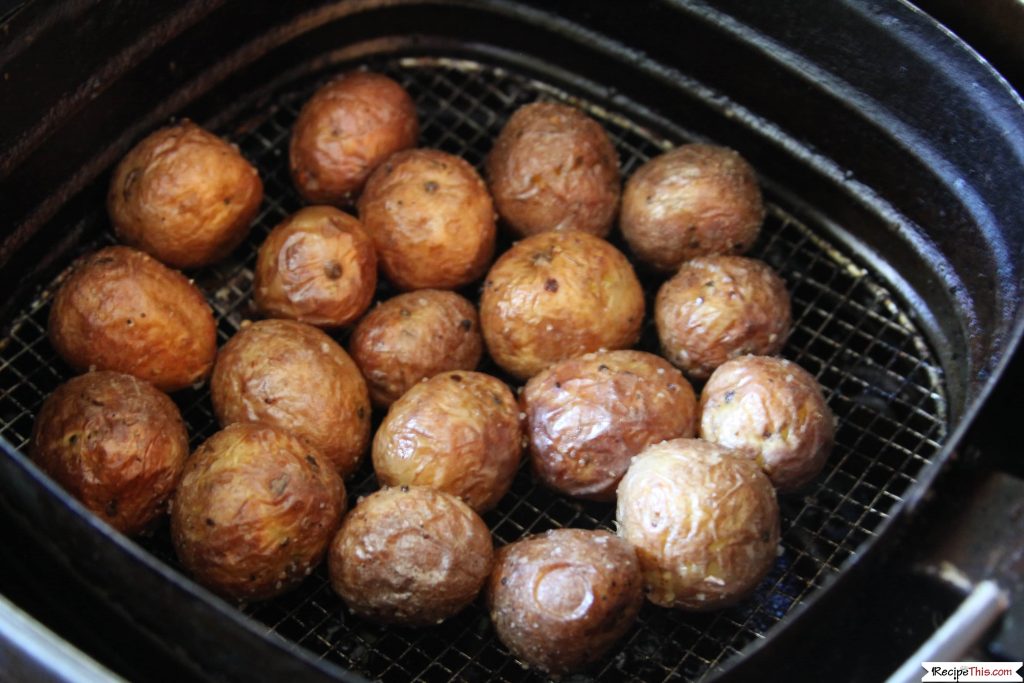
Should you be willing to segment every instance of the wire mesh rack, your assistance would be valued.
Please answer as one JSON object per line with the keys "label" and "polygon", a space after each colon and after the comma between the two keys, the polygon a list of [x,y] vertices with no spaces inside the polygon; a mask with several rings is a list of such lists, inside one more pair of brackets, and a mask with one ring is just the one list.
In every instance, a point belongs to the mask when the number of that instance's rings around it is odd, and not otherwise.
{"label": "wire mesh rack", "polygon": [[[619,646],[580,680],[643,681],[699,679],[755,639],[765,638],[775,624],[822,585],[874,531],[940,447],[948,428],[942,371],[912,318],[876,275],[830,243],[824,229],[806,226],[772,203],[761,238],[751,254],[769,262],[786,279],[794,306],[794,328],[783,354],[816,375],[838,420],[836,446],[821,477],[809,492],[780,499],[783,533],[778,561],[752,597],[730,608],[711,614],[691,614],[645,606],[635,627]],[[382,681],[428,680],[509,681],[538,680],[538,675],[523,668],[496,639],[480,602],[440,625],[418,630],[378,626],[352,615],[331,591],[323,567],[294,592],[271,601],[241,608],[272,631],[345,668]],[[555,87],[486,63],[435,58],[378,58],[368,64],[400,81],[415,99],[421,120],[421,144],[459,155],[480,169],[492,141],[509,115],[519,106],[539,98],[570,100],[601,120],[618,149],[624,178],[649,158],[684,140],[666,140],[630,122],[628,112],[606,110],[571,97]],[[287,172],[287,145],[294,118],[316,84],[303,84],[279,93],[272,105],[238,119],[243,122],[222,130],[258,168],[265,184],[265,198],[250,239],[226,262],[193,274],[215,310],[221,343],[253,314],[250,295],[256,250],[270,229],[302,205]],[[46,318],[53,282],[6,323],[0,347],[0,434],[19,450],[27,450],[34,416],[45,396],[72,375],[46,340]],[[612,528],[614,505],[572,501],[535,484],[524,466],[498,508],[484,516],[498,545],[556,527]],[[175,395],[195,445],[218,429],[205,387]],[[177,566],[165,527],[139,543],[172,566]],[[353,498],[377,488],[368,462],[348,486]],[[113,240],[103,221],[98,219],[92,248]],[[656,351],[657,339],[649,323],[639,347]],[[650,275],[646,280],[648,310],[660,280]],[[392,294],[384,282],[377,298]],[[482,370],[499,374],[486,360]]]}

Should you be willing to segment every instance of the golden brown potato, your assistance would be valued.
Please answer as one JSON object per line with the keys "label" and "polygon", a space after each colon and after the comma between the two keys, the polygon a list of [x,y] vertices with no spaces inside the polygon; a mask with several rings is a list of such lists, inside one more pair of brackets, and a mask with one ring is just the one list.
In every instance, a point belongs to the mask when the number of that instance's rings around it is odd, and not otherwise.
{"label": "golden brown potato", "polygon": [[518,235],[525,236],[552,230],[576,230],[603,237],[609,233],[618,208],[620,193],[619,156],[601,125],[575,107],[556,103],[532,103],[518,109],[510,118],[499,135],[487,160],[487,175],[498,213]]}
{"label": "golden brown potato", "polygon": [[48,332],[51,343],[58,354],[76,370],[109,370],[127,373],[148,381],[164,391],[175,391],[204,380],[209,374],[216,352],[216,327],[211,308],[199,290],[179,272],[170,269],[143,252],[125,246],[112,246],[82,257],[73,264],[71,273],[55,296],[49,315]]}
{"label": "golden brown potato", "polygon": [[397,153],[386,160],[371,176],[359,201],[359,215],[375,244],[383,273],[395,286],[405,290],[429,288],[450,289],[470,283],[483,275],[493,256],[496,236],[495,216],[491,198],[483,181],[472,167],[462,159],[434,149],[415,149]]}
{"label": "golden brown potato", "polygon": [[479,513],[493,508],[509,489],[521,459],[522,437],[516,400],[509,388],[498,379],[481,373],[456,371],[441,373],[415,386],[393,404],[374,437],[372,457],[377,478],[383,486],[411,485],[431,487],[459,497]]}
{"label": "golden brown potato", "polygon": [[263,186],[257,171],[233,146],[186,119],[153,133],[141,141],[123,158],[114,171],[107,199],[108,212],[119,239],[152,255],[161,261],[176,268],[193,268],[210,264],[222,259],[246,238],[263,196]]}
{"label": "golden brown potato", "polygon": [[238,423],[212,435],[189,459],[172,507],[171,532],[176,553],[183,566],[197,581],[215,592],[240,601],[255,601],[277,596],[295,587],[319,564],[347,506],[343,482],[330,465],[313,447],[286,431],[266,425]]}
{"label": "golden brown potato", "polygon": [[31,453],[35,462],[67,491],[103,520],[123,533],[131,535],[145,531],[166,512],[167,504],[180,478],[188,452],[188,434],[175,403],[148,383],[126,374],[100,371],[79,376],[58,387],[43,403],[34,425]]}
{"label": "golden brown potato", "polygon": [[784,281],[765,263],[750,258],[731,256],[712,256],[693,259],[683,264],[676,275],[661,286],[655,302],[655,320],[664,355],[693,379],[707,379],[716,368],[728,360],[747,354],[772,355],[781,351],[791,328],[791,305]]}
{"label": "golden brown potato", "polygon": [[222,427],[237,422],[261,422],[285,429],[307,440],[319,450],[344,478],[353,474],[361,462],[369,440],[371,411],[366,384],[354,362],[337,343],[321,330],[299,322],[283,320],[266,320],[244,326],[219,352],[211,381],[211,396],[215,412]]}
{"label": "golden brown potato", "polygon": [[377,285],[377,259],[373,243],[357,219],[330,206],[315,206],[301,209],[272,230],[259,250],[255,272],[253,296],[258,309],[268,317],[293,319],[321,327],[337,327],[351,323],[364,313],[371,303]]}
{"label": "golden brown potato", "polygon": [[711,377],[702,392],[700,433],[703,439],[737,450],[754,457],[780,492],[792,492],[810,483],[822,470],[833,445],[834,433],[834,416],[825,401],[818,383],[813,376],[791,361],[778,358],[747,356],[724,363]]}
{"label": "golden brown potato", "polygon": [[628,543],[606,531],[567,528],[548,531],[503,547],[499,550],[487,593],[492,623],[500,640],[525,664],[556,676],[577,671],[602,658],[633,624],[643,602],[643,583],[636,554]]}
{"label": "golden brown potato", "polygon": [[359,193],[372,171],[391,154],[416,145],[419,129],[415,105],[407,92],[397,83],[384,75],[368,72],[350,72],[323,85],[302,108],[295,123],[289,149],[291,175],[297,190],[309,203],[347,204]]}
{"label": "golden brown potato", "polygon": [[630,264],[618,250],[602,239],[581,232],[548,232],[527,238],[515,244],[497,260],[485,280],[480,306],[482,332],[490,355],[505,370],[519,379],[525,380],[557,361],[603,349],[620,349],[632,346],[638,339],[644,314],[643,290]]}
{"label": "golden brown potato", "polygon": [[410,388],[420,381],[449,370],[474,370],[481,359],[483,348],[477,313],[471,302],[454,292],[437,290],[419,290],[394,297],[376,307],[357,324],[350,341],[350,353],[366,379],[373,402],[381,406],[389,406]]}
{"label": "golden brown potato", "polygon": [[527,435],[534,474],[549,487],[571,496],[600,501],[614,501],[616,486],[629,465],[630,459],[650,444],[678,437],[693,437],[696,429],[697,401],[691,386],[678,370],[662,358],[645,352],[623,350],[591,354],[557,363],[533,377],[524,388],[520,400],[527,423]]}
{"label": "golden brown potato", "polygon": [[732,604],[750,593],[770,569],[776,556],[780,533],[779,510],[772,483],[748,456],[698,439],[676,439],[651,446],[635,457],[618,488],[616,517],[620,535],[636,547],[651,603],[696,611],[712,610]]}
{"label": "golden brown potato", "polygon": [[478,514],[456,497],[429,488],[403,487],[380,490],[360,500],[332,542],[329,555],[331,585],[353,612],[374,621],[411,626],[437,624],[460,611],[475,599],[490,572],[493,560],[493,548],[489,530]]}
{"label": "golden brown potato", "polygon": [[639,168],[627,182],[623,196],[620,226],[627,243],[636,257],[660,270],[671,271],[687,260],[704,255],[745,253],[755,242],[765,215],[763,202],[756,175],[748,163],[737,153],[727,148],[700,144],[682,145],[652,159]]}

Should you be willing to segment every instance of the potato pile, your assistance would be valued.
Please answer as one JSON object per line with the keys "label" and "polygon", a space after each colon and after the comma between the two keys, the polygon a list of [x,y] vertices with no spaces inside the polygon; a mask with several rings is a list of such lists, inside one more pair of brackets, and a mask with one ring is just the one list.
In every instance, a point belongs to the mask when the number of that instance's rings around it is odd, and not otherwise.
{"label": "potato pile", "polygon": [[[823,468],[834,438],[834,419],[813,375],[779,357],[793,320],[785,282],[766,263],[740,255],[755,243],[765,212],[755,173],[735,151],[709,145],[683,145],[647,162],[622,184],[617,153],[603,126],[576,107],[552,102],[528,104],[508,119],[485,164],[486,180],[468,162],[441,151],[416,147],[419,125],[414,102],[398,83],[380,74],[352,71],[324,85],[303,107],[292,134],[288,170],[306,206],[275,227],[259,249],[251,297],[262,320],[248,321],[217,350],[214,313],[195,284],[173,268],[205,266],[226,256],[248,232],[263,193],[259,176],[233,146],[187,121],[155,132],[131,150],[113,174],[108,205],[115,232],[128,246],[111,246],[77,260],[54,299],[49,322],[51,344],[75,371],[90,371],[58,388],[38,414],[31,451],[38,465],[100,517],[124,534],[148,533],[170,509],[170,533],[181,564],[199,583],[233,601],[263,600],[290,590],[329,556],[330,584],[354,614],[384,623],[418,627],[441,622],[485,594],[497,635],[520,661],[557,677],[598,661],[631,629],[643,602],[686,610],[717,609],[748,596],[772,567],[781,531],[777,495],[806,488]],[[535,481],[565,496],[614,505],[618,532],[561,528],[495,549],[484,515],[505,497],[525,455]],[[186,459],[187,433],[170,393],[208,380],[213,413],[222,427]],[[370,459],[380,488],[347,512],[344,485]],[[647,314],[652,314],[663,355],[634,350]],[[637,269],[660,287],[649,312]],[[380,280],[403,292],[373,306]],[[495,256],[499,230],[521,239]],[[504,376],[478,372],[485,351]],[[604,239],[618,224],[628,252]],[[465,296],[467,284],[480,288],[479,309]]]}

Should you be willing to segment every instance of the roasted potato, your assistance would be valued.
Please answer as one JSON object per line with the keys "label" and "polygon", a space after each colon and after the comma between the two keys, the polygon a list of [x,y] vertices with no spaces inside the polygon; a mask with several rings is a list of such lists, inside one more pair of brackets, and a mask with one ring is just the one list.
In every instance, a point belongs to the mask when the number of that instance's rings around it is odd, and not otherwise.
{"label": "roasted potato", "polygon": [[496,378],[477,372],[454,371],[442,373],[416,385],[393,404],[374,437],[372,452],[373,465],[378,479],[383,486],[413,485],[434,488],[459,497],[479,513],[492,509],[508,490],[521,459],[522,435],[515,397],[507,386]]}
{"label": "roasted potato", "polygon": [[419,133],[419,128],[415,105],[406,91],[395,81],[381,74],[357,71],[345,74],[323,85],[302,108],[295,123],[290,142],[289,155],[291,175],[297,190],[308,202],[341,205],[350,203],[360,191],[372,171],[392,153],[415,146]]}
{"label": "roasted potato", "polygon": [[177,407],[167,396],[148,383],[126,374],[100,371],[78,376],[61,385],[44,402],[36,418],[31,447],[31,456],[38,466],[95,514],[123,533],[133,535],[148,530],[152,523],[166,512],[167,503],[179,481],[188,453],[188,434]]}
{"label": "roasted potato", "polygon": [[487,579],[493,562],[493,548],[489,530],[478,514],[456,497],[428,488],[404,487],[380,490],[362,499],[347,517],[330,547],[329,562],[331,585],[354,613],[374,621],[409,626],[435,625],[460,611],[474,600]]}
{"label": "roasted potato", "polygon": [[220,261],[245,239],[262,200],[263,186],[257,171],[239,152],[237,148],[186,119],[153,133],[141,141],[123,158],[114,171],[107,199],[108,212],[118,238],[125,243],[143,250],[166,264],[178,268],[194,268]]}
{"label": "roasted potato", "polygon": [[211,396],[215,412],[222,427],[237,422],[261,422],[288,430],[314,445],[344,478],[353,474],[361,462],[369,440],[371,411],[367,387],[357,367],[348,355],[334,340],[317,328],[296,321],[266,320],[245,326],[225,344],[218,355],[211,381]]}
{"label": "roasted potato", "polygon": [[517,235],[524,236],[552,230],[584,232],[603,237],[609,233],[618,208],[620,193],[620,177],[618,155],[607,134],[600,124],[575,107],[556,103],[532,103],[520,108],[511,116],[496,140],[487,160],[486,167],[489,183],[499,215]]}
{"label": "roasted potato", "polygon": [[261,424],[238,423],[228,426],[205,441],[189,459],[173,504],[171,519],[172,542],[180,562],[198,582],[217,593],[241,601],[255,601],[277,596],[295,587],[319,564],[347,506],[344,485],[328,461],[307,443],[282,429]]}
{"label": "roasted potato", "polygon": [[605,530],[565,529],[547,531],[503,547],[498,552],[487,594],[492,623],[499,638],[524,664],[555,676],[575,672],[602,658],[633,624],[643,602],[643,583],[636,554],[628,543]]}
{"label": "roasted potato", "polygon": [[216,327],[211,309],[200,291],[180,273],[170,269],[143,252],[125,246],[112,246],[82,257],[73,264],[71,272],[53,299],[48,326],[49,340],[58,354],[76,370],[109,370],[127,373],[148,381],[163,391],[175,391],[204,380],[209,374],[216,352]]}
{"label": "roasted potato", "polygon": [[377,282],[377,258],[373,243],[357,219],[328,205],[302,208],[273,229],[259,249],[252,296],[260,312],[269,317],[294,319],[324,328],[343,326],[355,321],[366,311],[372,301]]}
{"label": "roasted potato", "polygon": [[635,546],[646,584],[648,599],[656,605],[698,611],[727,607],[749,594],[769,571],[776,557],[780,534],[779,509],[772,483],[748,456],[699,439],[677,439],[652,445],[635,457],[618,488],[616,518],[620,535]]}
{"label": "roasted potato", "polygon": [[477,312],[472,303],[454,292],[428,289],[404,294],[389,299],[372,310],[357,325],[350,339],[350,353],[366,379],[373,402],[380,406],[389,406],[416,383],[442,372],[452,370],[474,370],[481,360],[483,345]]}
{"label": "roasted potato", "polygon": [[833,445],[834,433],[834,417],[815,378],[794,362],[778,358],[746,356],[725,363],[711,376],[702,393],[700,435],[705,439],[752,456],[763,469],[780,492],[792,492],[809,484],[822,470]]}
{"label": "roasted potato", "polygon": [[603,349],[630,348],[638,339],[644,315],[643,291],[630,263],[618,250],[602,239],[581,232],[547,232],[524,239],[515,244],[498,259],[486,277],[480,303],[481,326],[486,345],[493,359],[505,370],[519,379],[525,380],[557,361]]}
{"label": "roasted potato", "polygon": [[738,153],[726,148],[702,144],[687,144],[660,155],[641,166],[626,182],[619,225],[630,249],[637,258],[660,270],[671,271],[687,260],[704,255],[744,253],[754,244],[766,215],[756,173]]}
{"label": "roasted potato", "polygon": [[728,360],[745,354],[774,355],[783,348],[791,326],[791,305],[784,281],[765,263],[749,258],[733,256],[708,256],[694,259],[683,264],[675,276],[661,285],[655,303],[655,322],[664,355],[693,379],[706,380],[716,368]]}
{"label": "roasted potato", "polygon": [[526,430],[533,474],[548,486],[570,496],[601,501],[614,501],[616,486],[629,465],[630,459],[650,444],[677,437],[692,437],[696,430],[697,402],[692,388],[679,371],[662,358],[645,352],[622,350],[590,354],[557,363],[536,375],[527,383],[519,399],[527,422]]}
{"label": "roasted potato", "polygon": [[370,177],[358,202],[359,216],[375,244],[383,273],[393,284],[404,290],[429,288],[452,289],[477,280],[486,270],[494,254],[496,234],[495,216],[491,198],[484,183],[471,165],[457,157],[434,149],[415,149],[396,153],[379,166]]}

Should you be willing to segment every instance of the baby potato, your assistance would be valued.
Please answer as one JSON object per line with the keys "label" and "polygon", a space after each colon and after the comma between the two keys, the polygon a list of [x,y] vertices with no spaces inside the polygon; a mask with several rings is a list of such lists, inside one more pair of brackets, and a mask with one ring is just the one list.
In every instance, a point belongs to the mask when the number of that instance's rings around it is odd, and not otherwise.
{"label": "baby potato", "polygon": [[756,175],[750,165],[737,153],[727,148],[702,144],[687,144],[661,154],[641,166],[626,183],[620,220],[622,233],[633,254],[642,261],[662,271],[671,271],[687,260],[704,255],[744,253],[754,244],[766,214]]}
{"label": "baby potato", "polygon": [[214,410],[221,425],[226,426],[236,422],[260,422],[288,430],[314,445],[344,478],[353,474],[361,462],[369,440],[371,412],[367,387],[357,367],[345,351],[324,332],[307,324],[285,320],[265,320],[245,326],[225,344],[218,355],[211,381],[211,396]]}
{"label": "baby potato", "polygon": [[357,325],[350,339],[350,353],[366,379],[373,402],[380,406],[389,406],[415,384],[442,372],[453,370],[474,370],[481,360],[483,345],[477,312],[472,303],[454,292],[429,289],[398,295],[374,308]]}
{"label": "baby potato", "polygon": [[655,304],[655,320],[664,355],[693,379],[704,380],[720,365],[730,359],[747,354],[770,355],[778,353],[783,348],[791,326],[791,305],[784,281],[766,264],[755,259],[733,256],[708,256],[694,259],[683,264],[677,274],[660,287]]}
{"label": "baby potato", "polygon": [[361,499],[346,519],[330,546],[329,563],[331,586],[354,613],[377,622],[414,626],[436,624],[459,612],[475,599],[488,577],[493,561],[493,548],[489,530],[478,514],[456,497],[428,488],[403,486],[399,488],[385,488]]}
{"label": "baby potato", "polygon": [[495,217],[492,201],[485,185],[471,165],[457,157],[434,149],[416,149],[396,153],[375,170],[359,200],[359,215],[375,244],[383,273],[397,287],[404,290],[429,288],[452,289],[477,280],[486,270],[494,254],[496,234]]}
{"label": "baby potato", "polygon": [[620,193],[620,177],[618,155],[607,134],[600,124],[575,107],[557,103],[539,102],[523,106],[512,115],[497,138],[487,160],[488,181],[500,216],[519,236],[527,236],[550,230],[584,232],[602,237],[609,233],[618,208]]}
{"label": "baby potato", "polygon": [[638,339],[644,315],[643,291],[631,265],[622,253],[600,238],[581,232],[548,232],[529,237],[516,243],[498,259],[486,277],[480,303],[481,326],[488,351],[497,364],[517,378],[525,380],[557,361],[603,349],[630,348]]}
{"label": "baby potato", "polygon": [[536,375],[526,385],[519,399],[528,424],[526,429],[534,475],[548,486],[570,496],[601,501],[614,501],[616,488],[632,457],[651,444],[678,437],[693,437],[696,429],[697,400],[691,386],[678,370],[662,358],[645,352],[621,350],[591,354],[557,363]]}
{"label": "baby potato", "polygon": [[338,528],[346,506],[346,494],[341,478],[316,450],[296,436],[269,425],[239,423],[228,426],[205,441],[188,460],[172,509],[171,533],[175,551],[183,566],[198,582],[217,593],[239,601],[255,601],[277,596],[297,586],[320,562],[331,539]]}
{"label": "baby potato", "polygon": [[430,487],[459,497],[479,513],[493,508],[509,489],[521,459],[522,435],[515,396],[503,382],[484,373],[456,371],[442,373],[416,385],[393,404],[374,437],[372,457],[377,478],[383,486],[413,485]]}
{"label": "baby potato", "polygon": [[126,374],[100,371],[78,376],[61,385],[44,402],[34,424],[31,454],[37,465],[90,510],[117,530],[132,535],[147,531],[154,521],[166,512],[168,502],[180,478],[188,452],[188,434],[177,407],[167,396],[148,383]]}
{"label": "baby potato", "polygon": [[204,380],[209,374],[216,352],[216,327],[211,309],[200,291],[180,273],[168,268],[147,254],[128,247],[114,245],[79,258],[54,298],[49,316],[48,331],[50,342],[59,355],[76,370],[108,370],[127,373],[150,382],[163,391],[175,391]]}
{"label": "baby potato", "polygon": [[314,206],[301,209],[272,230],[259,249],[252,296],[260,312],[269,317],[294,319],[320,327],[339,327],[355,321],[366,311],[372,301],[377,282],[377,258],[373,243],[357,219],[330,206]]}
{"label": "baby potato", "polygon": [[781,358],[746,356],[728,362],[719,367],[705,386],[701,399],[701,437],[725,447],[735,449],[754,458],[781,493],[793,492],[809,484],[822,470],[833,445],[835,420],[814,377],[795,363]]}
{"label": "baby potato", "polygon": [[606,531],[567,528],[548,531],[505,546],[498,551],[495,567],[488,583],[488,603],[492,622],[499,639],[525,664],[554,676],[575,672],[600,659],[621,639],[634,623],[643,601],[643,583],[635,550],[628,543]]}
{"label": "baby potato", "polygon": [[415,146],[419,133],[419,127],[415,106],[409,94],[395,81],[379,73],[357,71],[344,74],[322,86],[302,108],[295,123],[289,147],[289,160],[292,179],[300,195],[309,203],[341,205],[348,204],[362,189],[368,177],[378,165],[395,152]]}
{"label": "baby potato", "polygon": [[143,250],[166,264],[178,268],[194,268],[220,261],[245,239],[262,200],[263,186],[257,171],[234,146],[186,119],[151,134],[140,142],[123,158],[114,171],[107,199],[108,212],[118,238],[126,244]]}
{"label": "baby potato", "polygon": [[770,569],[776,557],[780,533],[779,511],[775,493],[770,481],[753,461],[743,454],[697,439],[677,439],[652,445],[635,457],[618,488],[616,518],[620,535],[635,546],[651,603],[694,611],[714,610],[735,603],[753,590]]}

